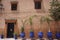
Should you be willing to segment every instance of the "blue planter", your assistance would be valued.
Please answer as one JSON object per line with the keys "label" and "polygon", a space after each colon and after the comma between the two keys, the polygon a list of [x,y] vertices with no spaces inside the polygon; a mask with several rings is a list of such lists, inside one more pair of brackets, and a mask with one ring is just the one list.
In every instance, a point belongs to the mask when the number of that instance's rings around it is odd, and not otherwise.
{"label": "blue planter", "polygon": [[58,31],[56,34],[56,38],[59,39],[60,37],[60,33]]}
{"label": "blue planter", "polygon": [[47,36],[48,38],[52,38],[52,32],[47,32]]}
{"label": "blue planter", "polygon": [[43,32],[38,32],[38,36],[39,38],[43,38]]}
{"label": "blue planter", "polygon": [[0,37],[1,39],[1,34]]}
{"label": "blue planter", "polygon": [[21,32],[20,35],[21,38],[24,38],[25,36],[25,32]]}
{"label": "blue planter", "polygon": [[1,36],[2,40],[4,37],[3,33]]}
{"label": "blue planter", "polygon": [[17,39],[17,35],[15,34],[14,33],[14,38]]}
{"label": "blue planter", "polygon": [[30,38],[33,38],[34,36],[34,32],[30,32]]}

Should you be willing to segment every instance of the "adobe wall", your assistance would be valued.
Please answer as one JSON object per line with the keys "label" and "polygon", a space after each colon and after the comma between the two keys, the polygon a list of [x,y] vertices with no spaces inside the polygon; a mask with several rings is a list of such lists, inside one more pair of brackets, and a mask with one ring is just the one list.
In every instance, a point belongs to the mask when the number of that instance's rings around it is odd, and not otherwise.
{"label": "adobe wall", "polygon": [[[0,14],[0,31],[3,31],[7,29],[3,29],[6,27],[5,22],[5,20],[17,20],[17,27],[19,28],[19,32],[20,34],[20,29],[22,25],[21,20],[20,22],[21,18],[23,20],[27,19],[28,20],[27,23],[25,25],[25,29],[26,37],[29,37],[29,28],[30,30],[29,19],[28,21],[29,17],[33,15],[38,15],[39,17],[44,16],[48,16],[49,12],[50,5],[49,7],[50,3],[49,5],[50,0],[43,0],[42,3],[42,9],[38,10],[34,9],[34,1],[32,0],[2,0],[2,2],[4,6],[4,10],[2,14]],[[46,22],[45,21],[42,25],[40,24],[39,23],[39,19],[35,18],[33,20],[33,27],[35,34],[36,39],[37,38],[37,34],[39,31],[40,30],[43,32],[44,32],[44,37],[46,37],[46,34],[48,30],[48,26]],[[11,11],[11,1],[18,1],[18,10],[16,11]],[[55,25],[57,25],[53,22],[51,22],[51,30],[53,33],[54,35],[56,31]],[[41,26],[41,28],[39,30],[39,26]]]}

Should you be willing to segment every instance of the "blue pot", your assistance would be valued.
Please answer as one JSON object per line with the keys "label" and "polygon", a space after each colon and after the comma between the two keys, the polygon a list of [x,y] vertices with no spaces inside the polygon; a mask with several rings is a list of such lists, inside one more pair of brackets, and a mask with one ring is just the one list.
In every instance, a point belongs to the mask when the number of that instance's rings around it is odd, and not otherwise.
{"label": "blue pot", "polygon": [[52,32],[47,32],[47,36],[48,38],[52,38]]}
{"label": "blue pot", "polygon": [[30,38],[33,38],[34,36],[34,32],[30,32]]}
{"label": "blue pot", "polygon": [[1,34],[0,37],[1,39]]}
{"label": "blue pot", "polygon": [[1,36],[2,40],[4,37],[3,33]]}
{"label": "blue pot", "polygon": [[21,32],[20,35],[21,38],[24,38],[25,36],[25,32]]}
{"label": "blue pot", "polygon": [[14,33],[14,38],[17,39],[17,35],[15,34]]}
{"label": "blue pot", "polygon": [[43,32],[38,32],[38,36],[39,38],[43,38]]}
{"label": "blue pot", "polygon": [[60,33],[58,31],[56,34],[56,38],[59,39],[60,37]]}

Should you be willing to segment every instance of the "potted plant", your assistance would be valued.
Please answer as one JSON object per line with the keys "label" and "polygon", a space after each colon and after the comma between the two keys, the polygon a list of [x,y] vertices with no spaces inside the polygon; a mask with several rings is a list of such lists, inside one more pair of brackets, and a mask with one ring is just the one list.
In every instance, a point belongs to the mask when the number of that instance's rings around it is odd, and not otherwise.
{"label": "potted plant", "polygon": [[17,33],[15,32],[14,31],[13,35],[16,40],[17,38]]}
{"label": "potted plant", "polygon": [[21,30],[20,37],[23,38],[25,37],[24,27],[21,27]]}
{"label": "potted plant", "polygon": [[32,16],[31,18],[30,16],[29,21],[31,27],[30,32],[30,38],[33,38],[34,36],[34,32],[32,28]]}
{"label": "potted plant", "polygon": [[21,30],[20,37],[23,38],[25,37],[25,33],[24,30],[25,24],[27,20],[23,21],[24,20],[21,20],[22,24]]}
{"label": "potted plant", "polygon": [[47,17],[45,17],[45,19],[48,24],[48,28],[47,37],[50,39],[52,39],[52,33],[50,27],[50,22],[53,20],[51,18]]}
{"label": "potted plant", "polygon": [[3,39],[4,38],[3,31],[1,34],[1,38]]}
{"label": "potted plant", "polygon": [[56,38],[59,39],[60,37],[60,33],[58,31],[56,34]]}
{"label": "potted plant", "polygon": [[[40,30],[38,33],[38,37],[42,39],[43,37],[43,32]],[[44,19],[43,15],[40,19],[40,24],[42,25],[44,20]],[[39,25],[39,29],[41,29],[42,26],[40,27]]]}

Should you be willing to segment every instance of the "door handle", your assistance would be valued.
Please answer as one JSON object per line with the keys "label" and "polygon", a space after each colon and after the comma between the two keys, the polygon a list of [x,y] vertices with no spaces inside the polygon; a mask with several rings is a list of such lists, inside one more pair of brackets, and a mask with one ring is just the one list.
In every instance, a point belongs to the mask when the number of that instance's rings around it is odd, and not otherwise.
{"label": "door handle", "polygon": [[12,31],[12,29],[9,30]]}

